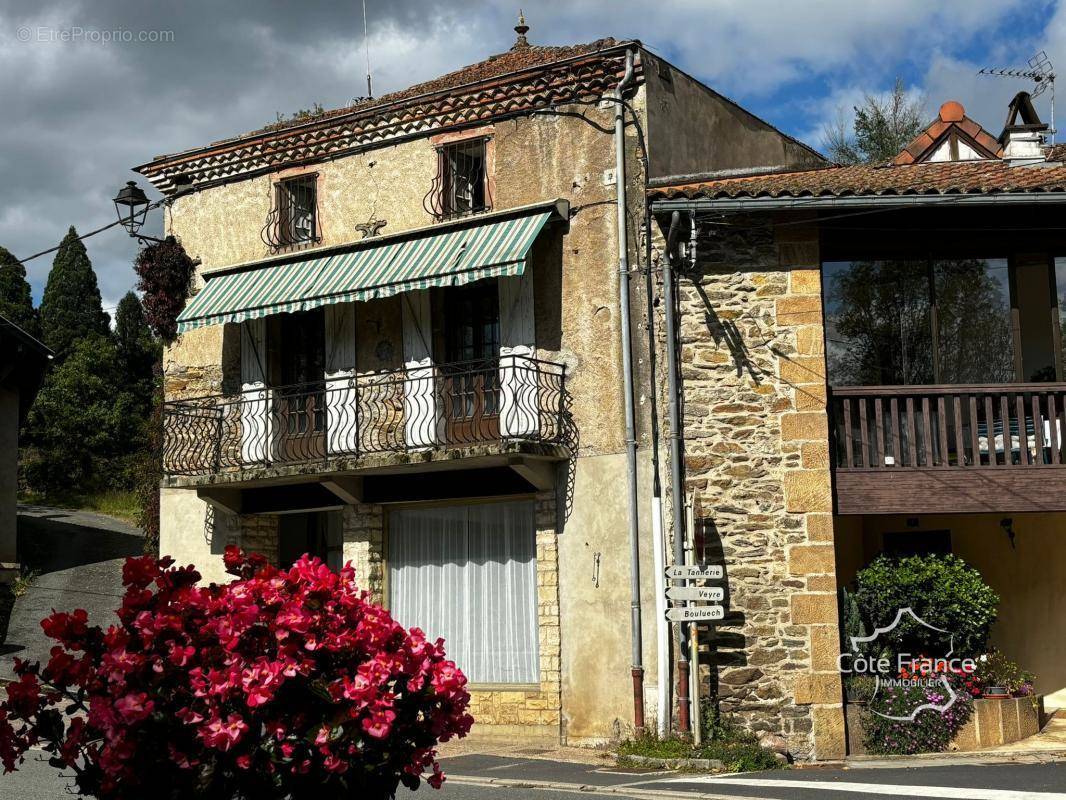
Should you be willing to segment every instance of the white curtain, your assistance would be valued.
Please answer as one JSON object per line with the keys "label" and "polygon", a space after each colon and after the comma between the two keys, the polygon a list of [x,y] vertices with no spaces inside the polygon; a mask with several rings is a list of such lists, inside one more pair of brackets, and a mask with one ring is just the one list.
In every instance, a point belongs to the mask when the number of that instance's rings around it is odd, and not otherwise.
{"label": "white curtain", "polygon": [[529,501],[396,511],[390,515],[388,552],[391,614],[406,627],[419,627],[431,638],[444,637],[447,655],[453,659],[472,683],[534,684],[539,682],[536,582],[536,558],[533,503]]}

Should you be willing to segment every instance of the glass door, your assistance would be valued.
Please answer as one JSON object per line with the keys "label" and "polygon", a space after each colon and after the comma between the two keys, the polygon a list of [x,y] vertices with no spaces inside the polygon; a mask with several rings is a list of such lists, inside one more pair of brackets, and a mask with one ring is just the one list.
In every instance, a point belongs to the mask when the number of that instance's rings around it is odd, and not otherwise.
{"label": "glass door", "polygon": [[444,410],[447,443],[464,443],[491,440],[499,437],[499,397],[498,360],[500,337],[498,289],[495,281],[484,281],[451,290],[445,294],[444,313],[444,334],[445,356],[442,372],[442,406]]}

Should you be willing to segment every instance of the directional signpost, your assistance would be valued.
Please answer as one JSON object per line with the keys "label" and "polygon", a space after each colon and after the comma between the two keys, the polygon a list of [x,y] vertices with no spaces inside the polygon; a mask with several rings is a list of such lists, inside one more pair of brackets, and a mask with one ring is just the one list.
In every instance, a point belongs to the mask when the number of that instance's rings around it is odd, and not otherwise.
{"label": "directional signpost", "polygon": [[716,565],[698,564],[700,565],[677,565],[666,568],[666,578],[676,580],[690,580],[701,579],[718,580],[724,578],[724,571],[722,566]]}
{"label": "directional signpost", "polygon": [[[687,585],[683,586],[671,586],[666,589],[666,597],[676,604],[666,611],[666,618],[672,622],[690,623],[720,620],[724,618],[724,606],[717,604],[724,600],[724,589],[720,587]],[[665,568],[666,579],[678,581],[723,580],[724,572],[722,565],[702,564],[678,565]],[[716,603],[712,605],[679,605],[693,602]]]}
{"label": "directional signpost", "polygon": [[666,613],[667,619],[673,622],[692,622],[721,620],[724,616],[724,608],[720,605],[705,606],[675,607],[668,609]]}
{"label": "directional signpost", "polygon": [[666,594],[667,598],[675,601],[716,602],[724,600],[724,589],[721,587],[675,587],[667,587]]}

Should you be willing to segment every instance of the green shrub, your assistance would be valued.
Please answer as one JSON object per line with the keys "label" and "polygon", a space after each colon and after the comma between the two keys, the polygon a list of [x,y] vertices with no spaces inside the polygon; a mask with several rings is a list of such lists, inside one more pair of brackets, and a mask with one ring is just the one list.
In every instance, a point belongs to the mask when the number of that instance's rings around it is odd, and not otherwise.
{"label": "green shrub", "polygon": [[[900,609],[910,607],[916,615],[930,625],[952,633],[954,637],[954,655],[961,657],[974,657],[984,652],[1000,598],[983,580],[979,572],[952,554],[928,554],[894,558],[881,555],[856,575],[856,601],[866,621],[873,627],[886,626],[894,620]],[[923,653],[929,655],[943,655],[944,636],[904,617],[900,625],[881,637],[892,652]]]}

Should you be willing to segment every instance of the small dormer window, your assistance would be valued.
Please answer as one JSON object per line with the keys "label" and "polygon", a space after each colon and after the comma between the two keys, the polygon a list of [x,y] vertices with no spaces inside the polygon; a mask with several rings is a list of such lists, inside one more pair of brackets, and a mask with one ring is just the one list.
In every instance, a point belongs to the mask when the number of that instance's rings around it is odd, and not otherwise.
{"label": "small dormer window", "polygon": [[487,188],[487,139],[481,138],[447,144],[438,149],[440,190],[439,216],[445,219],[463,216],[488,210],[490,206]]}
{"label": "small dormer window", "polygon": [[270,243],[277,248],[282,248],[317,242],[320,238],[318,227],[316,187],[318,176],[313,174],[284,179],[275,184],[274,212],[275,220],[274,240]]}

